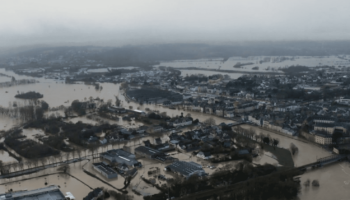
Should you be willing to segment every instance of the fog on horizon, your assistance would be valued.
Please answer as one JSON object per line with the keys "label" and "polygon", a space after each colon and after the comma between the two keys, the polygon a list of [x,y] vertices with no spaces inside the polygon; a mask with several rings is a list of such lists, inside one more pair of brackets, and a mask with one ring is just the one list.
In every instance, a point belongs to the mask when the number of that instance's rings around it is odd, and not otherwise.
{"label": "fog on horizon", "polygon": [[45,44],[92,44],[113,45],[182,42],[227,42],[261,40],[350,40],[350,26],[347,22],[350,17],[350,1],[342,0],[335,1],[315,0],[304,1],[300,0],[291,1],[271,0],[223,0],[219,1],[207,0],[173,0],[169,1],[151,0],[144,1],[130,0],[113,0],[99,1],[81,0],[71,1],[20,0],[16,1],[2,1],[0,19],[0,47],[8,47],[24,45]]}

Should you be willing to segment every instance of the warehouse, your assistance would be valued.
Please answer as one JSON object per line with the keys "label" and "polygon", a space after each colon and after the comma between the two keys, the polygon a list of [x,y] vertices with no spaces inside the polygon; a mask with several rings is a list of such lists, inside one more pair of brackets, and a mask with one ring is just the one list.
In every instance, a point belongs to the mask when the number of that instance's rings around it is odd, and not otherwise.
{"label": "warehouse", "polygon": [[193,175],[203,176],[206,175],[206,174],[201,165],[194,162],[177,161],[177,162],[172,163],[172,164],[167,166],[164,170],[166,171],[170,171],[181,175],[187,178],[188,178]]}
{"label": "warehouse", "polygon": [[140,167],[143,165],[135,159],[135,155],[122,149],[112,149],[114,150],[110,150],[101,154],[101,157],[107,160],[112,163],[117,164],[124,164],[128,166],[129,167]]}
{"label": "warehouse", "polygon": [[93,163],[93,168],[100,173],[105,177],[108,179],[117,178],[118,176],[117,172],[106,163],[104,162],[100,162],[98,163]]}
{"label": "warehouse", "polygon": [[155,159],[162,162],[172,162],[178,160],[174,158],[167,155],[161,151],[153,149],[149,147],[145,146],[141,146],[136,148],[135,149],[135,154],[139,155],[144,156],[147,158],[151,159]]}

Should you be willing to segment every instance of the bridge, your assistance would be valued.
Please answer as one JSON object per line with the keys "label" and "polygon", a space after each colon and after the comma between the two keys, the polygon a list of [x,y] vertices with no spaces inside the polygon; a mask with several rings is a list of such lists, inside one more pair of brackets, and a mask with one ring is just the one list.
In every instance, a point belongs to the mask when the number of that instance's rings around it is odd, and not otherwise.
{"label": "bridge", "polygon": [[317,161],[312,163],[307,164],[302,166],[296,167],[298,168],[296,169],[305,170],[310,167],[314,168],[318,167],[322,167],[322,166],[336,162],[342,161],[347,159],[347,156],[345,155],[332,155],[330,156],[329,156],[317,159]]}

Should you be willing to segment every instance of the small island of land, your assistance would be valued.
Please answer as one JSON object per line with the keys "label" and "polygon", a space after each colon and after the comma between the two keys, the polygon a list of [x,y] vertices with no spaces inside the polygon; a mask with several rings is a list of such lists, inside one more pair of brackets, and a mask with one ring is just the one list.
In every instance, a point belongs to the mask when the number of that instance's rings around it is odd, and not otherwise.
{"label": "small island of land", "polygon": [[35,92],[31,92],[33,91],[29,92],[28,92],[15,95],[16,98],[27,99],[36,99],[43,98],[43,95],[39,93]]}
{"label": "small island of land", "polygon": [[242,63],[238,62],[232,67],[237,68],[244,68],[242,67],[248,65],[252,65],[255,64],[251,62],[247,63]]}

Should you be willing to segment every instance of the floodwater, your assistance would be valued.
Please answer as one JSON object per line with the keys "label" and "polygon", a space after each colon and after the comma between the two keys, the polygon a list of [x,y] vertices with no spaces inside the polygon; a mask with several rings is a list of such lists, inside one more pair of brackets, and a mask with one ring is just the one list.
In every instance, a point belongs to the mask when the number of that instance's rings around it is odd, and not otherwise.
{"label": "floodwater", "polygon": [[264,133],[262,134],[267,135],[269,134],[272,138],[276,138],[279,139],[279,145],[277,146],[287,149],[289,149],[292,142],[294,144],[298,147],[299,151],[293,158],[295,166],[299,166],[314,162],[316,162],[318,158],[327,157],[325,156],[330,156],[332,153],[311,143],[306,143],[298,140],[294,140],[278,134],[268,131],[259,128],[259,127],[248,125],[241,125],[242,128],[247,129],[247,130],[251,128],[257,133]]}
{"label": "floodwater", "polygon": [[[350,66],[350,61],[348,60],[342,59],[337,56],[314,56],[316,57],[308,56],[251,56],[247,57],[230,57],[227,61],[223,62],[223,59],[218,58],[216,59],[209,59],[187,60],[179,60],[164,62],[160,62],[160,64],[155,66],[162,66],[178,68],[178,69],[185,68],[189,68],[193,67],[201,69],[230,70],[246,72],[278,72],[280,68],[284,68],[295,65],[299,65],[311,67],[324,66],[322,65],[335,66]],[[250,65],[246,65],[240,68],[234,68],[233,66],[238,63],[253,63]],[[254,70],[253,67],[258,67],[258,70]],[[345,58],[349,59],[349,55]],[[211,72],[214,74],[217,72]],[[203,72],[197,71],[201,73]]]}
{"label": "floodwater", "polygon": [[18,122],[17,121],[17,120],[7,117],[2,116],[1,118],[0,116],[0,132],[1,130],[5,130],[5,131],[10,129],[16,126]]}
{"label": "floodwater", "polygon": [[17,160],[10,156],[9,156],[8,152],[4,151],[5,150],[0,150],[0,159],[4,165],[5,164],[13,163],[17,162]]}
{"label": "floodwater", "polygon": [[[308,171],[305,174],[301,175],[301,183],[302,187],[299,196],[301,200],[327,199],[346,200],[350,199],[350,162],[340,162],[314,170]],[[315,188],[311,186],[306,187],[302,184],[308,179],[312,182],[314,180],[319,180],[320,186]]]}
{"label": "floodwater", "polygon": [[38,136],[45,136],[45,134],[43,130],[39,129],[30,128],[28,129],[23,129],[22,131],[22,135],[25,135],[27,139],[29,139],[33,140],[38,141]]}
{"label": "floodwater", "polygon": [[[91,97],[103,99],[106,103],[109,99],[114,103],[116,95],[121,100],[124,107],[128,108],[144,110],[148,108],[151,110],[157,110],[160,112],[166,112],[170,117],[180,116],[182,112],[184,116],[189,112],[193,118],[203,121],[211,117],[213,117],[217,124],[224,122],[229,123],[233,121],[214,116],[201,113],[185,111],[176,109],[175,110],[156,105],[150,105],[146,104],[142,105],[132,102],[128,102],[125,98],[123,94],[119,89],[120,84],[102,83],[100,85],[103,89],[98,91],[92,86],[81,84],[66,84],[62,81],[41,78],[37,78],[40,83],[16,86],[5,88],[0,88],[0,92],[1,96],[0,101],[0,106],[8,107],[10,103],[15,101],[20,102],[25,102],[25,100],[17,99],[13,96],[17,95],[17,91],[22,92],[34,91],[42,93],[45,96],[41,99],[48,103],[50,107],[69,106],[74,100],[78,100],[82,101],[87,100]],[[7,74],[13,76],[17,79],[32,79],[32,77],[17,75],[10,71],[5,71],[4,69],[0,69],[0,73]]]}
{"label": "floodwater", "polygon": [[[94,87],[82,84],[66,84],[61,81],[39,78],[40,83],[6,88],[0,88],[0,106],[8,107],[9,102],[18,101],[24,101],[13,98],[17,91],[21,92],[34,91],[42,93],[46,102],[52,107],[57,107],[61,105],[68,106],[76,99],[81,100],[98,97],[106,102],[111,99],[113,103],[116,95],[121,100],[124,107],[129,108],[143,110],[149,109],[167,113],[171,117],[190,114],[195,119],[203,121],[209,118],[214,118],[217,124],[223,122],[232,124],[232,120],[222,118],[197,112],[184,111],[179,109],[171,109],[156,105],[140,105],[136,103],[127,101],[122,93],[119,89],[119,84],[104,83],[100,84],[104,89],[96,91]],[[50,185],[55,184],[60,186],[63,192],[71,191],[77,199],[81,199],[87,195],[90,190],[90,188],[73,178],[55,174],[44,177],[34,178],[39,175],[43,175],[57,172],[57,168],[51,168],[34,174],[8,179],[1,179],[0,183],[6,183],[6,185],[0,185],[0,194],[10,189],[18,190],[21,189],[33,189],[44,187],[46,182]],[[346,196],[348,191],[348,185],[345,183],[350,183],[350,178],[347,179],[345,172],[350,174],[350,170],[348,163],[342,163],[343,168],[338,165],[334,165],[302,175],[302,179],[307,178],[319,177],[321,186],[319,190],[302,191],[300,197],[303,199],[318,199],[312,198],[314,193],[320,197],[324,195],[331,194],[329,190],[341,192],[340,199]],[[279,146],[288,149],[292,142],[299,148],[299,152],[294,158],[295,165],[298,166],[316,161],[315,159],[331,155],[331,153],[317,146],[288,138],[274,133],[263,130],[257,130],[257,132],[262,132],[280,140]],[[146,174],[148,179],[147,171],[152,167],[159,167],[160,173],[168,177],[172,176],[163,171],[165,164],[157,163],[153,161],[145,159],[140,159],[144,166],[138,173],[131,183],[131,187],[138,191],[142,191],[143,195],[150,195],[158,192],[158,190],[142,181],[139,177]],[[100,187],[113,188],[89,176],[82,171],[82,165],[88,161],[84,161],[79,163],[70,164],[70,173],[93,188]],[[127,145],[133,153],[135,148],[143,143],[141,142],[148,139],[152,141],[155,136],[150,136],[114,145],[112,144],[98,148],[98,152],[102,152],[114,148],[121,148]],[[208,163],[188,153],[178,153],[172,152],[173,156],[182,160],[193,161],[206,166]],[[0,130],[9,129],[12,125],[16,123],[16,120],[2,117],[0,120]],[[262,164],[266,163],[277,164],[276,160],[269,154],[253,161]],[[125,122],[120,119],[119,121],[110,120],[109,122],[114,123],[128,127],[139,126],[138,122]],[[89,123],[95,123],[99,121],[94,118],[80,117],[69,119],[73,122],[81,121]],[[0,73],[7,74],[13,76],[17,79],[32,79],[32,77],[22,76],[17,75],[10,71],[0,69]],[[120,177],[117,179],[107,181],[117,188],[122,188],[124,179]],[[40,131],[31,129],[23,132],[30,137],[35,137],[33,136]],[[205,168],[205,171],[210,174],[227,164],[227,163],[217,165],[215,170]],[[91,168],[91,161],[86,165],[85,169],[103,178]],[[339,181],[338,189],[332,186],[332,180]],[[0,158],[6,160],[6,152],[0,153]],[[142,199],[142,196],[138,196],[129,191],[129,194],[134,195],[136,199]],[[330,184],[322,183],[327,181],[327,174],[331,177],[329,180]],[[236,63],[236,60],[231,60],[230,69],[232,69],[232,63]],[[161,137],[163,141],[167,140],[166,134]],[[243,125],[242,128],[249,128],[252,126]],[[219,63],[221,60],[214,60],[210,61]],[[35,177],[29,180],[22,180],[22,179]],[[157,178],[157,183],[162,184]],[[327,188],[326,192],[320,191]],[[340,185],[342,180],[344,185]],[[253,126],[254,130],[258,128]],[[206,61],[197,61],[200,62],[208,62]]]}

